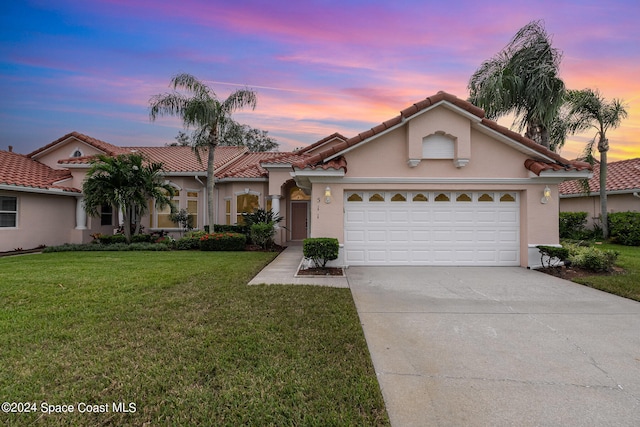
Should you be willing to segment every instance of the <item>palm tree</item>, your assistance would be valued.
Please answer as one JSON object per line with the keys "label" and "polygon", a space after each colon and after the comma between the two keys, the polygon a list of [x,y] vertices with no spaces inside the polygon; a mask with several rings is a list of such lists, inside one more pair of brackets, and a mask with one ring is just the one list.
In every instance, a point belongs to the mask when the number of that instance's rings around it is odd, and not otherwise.
{"label": "palm tree", "polygon": [[586,89],[582,90],[571,90],[567,92],[567,103],[569,107],[568,116],[566,120],[568,130],[571,134],[592,128],[596,130],[596,134],[585,148],[585,159],[593,165],[594,159],[592,152],[597,142],[597,148],[600,154],[600,192],[601,215],[603,236],[606,240],[609,236],[606,187],[607,173],[607,153],[609,149],[609,142],[606,134],[609,129],[615,129],[628,114],[621,99],[613,99],[609,103],[597,90]]}
{"label": "palm tree", "polygon": [[[164,182],[161,163],[146,162],[142,155],[132,153],[112,157],[101,154],[91,161],[91,166],[88,171],[87,178],[83,183],[84,203],[84,209],[91,216],[99,215],[98,208],[104,205],[117,205],[123,215],[124,227],[124,232],[127,242],[131,242],[131,226],[133,218],[140,217],[148,211],[148,199],[155,199],[155,204],[160,208],[170,205],[170,201],[174,193],[173,187]],[[138,224],[135,230],[139,230]]]}
{"label": "palm tree", "polygon": [[[200,150],[208,148],[207,171],[207,205],[209,226],[213,227],[215,220],[214,174],[215,170],[214,161],[215,149],[219,144],[226,128],[232,121],[231,114],[237,110],[248,106],[254,109],[257,101],[256,93],[247,89],[237,90],[224,100],[220,100],[212,89],[192,75],[183,73],[173,77],[170,84],[173,88],[172,92],[153,96],[150,100],[150,117],[153,122],[159,116],[180,116],[186,128],[195,127],[193,142],[193,149],[200,160]],[[176,90],[181,88],[185,93]]]}
{"label": "palm tree", "polygon": [[487,117],[494,120],[508,114],[515,114],[514,124],[520,133],[526,128],[525,136],[548,148],[552,147],[550,131],[562,105],[565,88],[564,82],[558,77],[562,52],[552,47],[550,39],[540,21],[534,21],[521,28],[507,46],[492,58],[482,63],[469,80],[468,87],[470,91],[469,101],[485,110]]}

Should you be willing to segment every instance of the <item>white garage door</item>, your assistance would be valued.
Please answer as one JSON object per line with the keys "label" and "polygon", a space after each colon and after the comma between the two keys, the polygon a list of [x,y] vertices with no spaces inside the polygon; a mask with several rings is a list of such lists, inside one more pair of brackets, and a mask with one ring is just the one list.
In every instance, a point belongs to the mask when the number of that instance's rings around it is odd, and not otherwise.
{"label": "white garage door", "polygon": [[347,265],[410,265],[519,266],[519,196],[517,192],[505,192],[489,191],[471,192],[451,191],[445,192],[421,191],[345,191],[345,261]]}

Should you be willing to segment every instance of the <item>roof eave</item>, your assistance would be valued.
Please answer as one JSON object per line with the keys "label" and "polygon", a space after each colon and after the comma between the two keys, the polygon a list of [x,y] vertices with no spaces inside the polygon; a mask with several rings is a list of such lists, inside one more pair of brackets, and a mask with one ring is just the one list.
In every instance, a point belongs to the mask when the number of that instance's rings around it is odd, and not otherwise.
{"label": "roof eave", "polygon": [[78,197],[82,195],[80,192],[75,191],[71,191],[55,188],[47,188],[35,187],[23,186],[11,184],[0,184],[0,190],[33,193],[55,195],[74,196]]}

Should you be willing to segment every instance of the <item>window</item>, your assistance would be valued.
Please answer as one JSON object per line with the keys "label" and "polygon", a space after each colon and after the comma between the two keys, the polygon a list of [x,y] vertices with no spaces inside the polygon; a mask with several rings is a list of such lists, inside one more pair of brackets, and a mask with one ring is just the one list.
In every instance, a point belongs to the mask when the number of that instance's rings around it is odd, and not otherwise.
{"label": "window", "polygon": [[231,200],[230,198],[226,198],[225,201],[225,224],[227,225],[231,225]]}
{"label": "window", "polygon": [[7,196],[0,196],[0,227],[10,227],[12,228],[17,227],[17,197]]}
{"label": "window", "polygon": [[199,193],[195,191],[187,191],[187,206],[186,210],[190,216],[190,225],[194,228],[198,228],[198,199]]}
{"label": "window", "polygon": [[305,194],[303,190],[297,187],[293,187],[290,191],[290,200],[294,201],[303,200],[310,200],[312,196]]}
{"label": "window", "polygon": [[237,220],[236,220],[238,224],[244,224],[244,219],[241,213],[251,213],[255,210],[259,208],[259,198],[257,194],[247,193],[244,193],[237,195]]}
{"label": "window", "polygon": [[[180,226],[174,222],[170,220],[171,213],[171,209],[168,205],[161,209],[156,207],[156,228],[177,228]],[[180,191],[175,188],[175,192],[173,200],[171,202],[177,212],[179,209],[179,203],[178,199],[180,195]]]}
{"label": "window", "polygon": [[374,193],[369,197],[369,201],[372,202],[384,202],[384,193]]}
{"label": "window", "polygon": [[494,200],[493,195],[492,195],[488,193],[483,193],[478,199],[479,202],[493,202]]}
{"label": "window", "polygon": [[434,134],[423,138],[422,144],[423,158],[428,159],[454,159],[454,140],[450,137],[440,134]]}
{"label": "window", "polygon": [[424,194],[422,193],[418,193],[414,195],[412,200],[415,202],[428,202],[428,197]]}
{"label": "window", "polygon": [[391,199],[392,202],[402,202],[406,201],[406,197],[405,195],[400,193],[396,193]]}
{"label": "window", "polygon": [[513,194],[507,193],[503,193],[500,198],[500,202],[516,202],[515,197]]}
{"label": "window", "polygon": [[106,226],[113,225],[113,209],[112,205],[102,205],[101,208],[100,220],[102,226]]}
{"label": "window", "polygon": [[472,200],[468,193],[459,193],[456,198],[456,201],[459,202],[471,202]]}
{"label": "window", "polygon": [[347,199],[348,202],[362,202],[363,200],[362,196],[360,194],[356,193],[352,193]]}
{"label": "window", "polygon": [[435,202],[448,202],[450,201],[450,197],[448,194],[444,193],[440,193],[434,198]]}

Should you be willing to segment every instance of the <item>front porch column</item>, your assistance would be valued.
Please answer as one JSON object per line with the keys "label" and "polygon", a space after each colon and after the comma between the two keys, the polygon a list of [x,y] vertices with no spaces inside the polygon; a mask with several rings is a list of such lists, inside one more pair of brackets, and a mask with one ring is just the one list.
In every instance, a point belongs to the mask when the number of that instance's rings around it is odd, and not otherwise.
{"label": "front porch column", "polygon": [[[271,195],[272,200],[272,204],[271,209],[273,213],[274,218],[275,217],[280,215],[280,200],[281,196],[279,195]],[[276,229],[280,227],[277,223],[276,226],[275,224]]]}
{"label": "front porch column", "polygon": [[76,197],[76,225],[75,229],[80,230],[87,230],[87,218],[83,203],[84,199],[81,195],[80,197]]}

